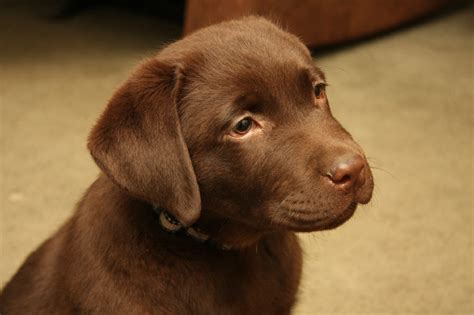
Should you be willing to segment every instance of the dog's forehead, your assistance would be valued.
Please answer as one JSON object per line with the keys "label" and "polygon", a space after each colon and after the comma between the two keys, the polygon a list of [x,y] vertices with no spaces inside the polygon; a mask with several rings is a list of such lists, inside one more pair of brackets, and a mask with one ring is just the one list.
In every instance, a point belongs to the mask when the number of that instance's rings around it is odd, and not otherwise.
{"label": "dog's forehead", "polygon": [[247,86],[264,85],[268,88],[279,88],[282,83],[295,80],[305,72],[309,72],[315,76],[319,73],[315,68],[308,49],[298,40],[291,35],[271,25],[271,29],[261,28],[250,28],[249,32],[236,31],[230,28],[216,40],[210,41],[206,46],[201,48],[199,53],[200,61],[195,69],[199,74],[199,78],[208,84],[229,85],[239,86],[243,88]]}
{"label": "dog's forehead", "polygon": [[265,18],[252,16],[241,19],[220,23],[200,30],[187,36],[181,40],[170,45],[161,51],[160,55],[166,59],[191,59],[195,61],[199,59],[209,68],[222,66],[232,70],[245,65],[254,66],[264,62],[279,62],[292,60],[292,62],[302,64],[311,62],[311,57],[308,49],[297,37],[285,31]]}
{"label": "dog's forehead", "polygon": [[[195,33],[174,45],[174,52],[181,55],[190,56],[187,69],[188,83],[186,97],[197,111],[205,107],[213,113],[213,117],[221,117],[222,122],[233,115],[237,103],[251,106],[251,104],[266,104],[273,109],[279,109],[278,104],[304,104],[311,98],[311,81],[325,80],[322,72],[316,67],[306,46],[294,36],[286,32],[267,20],[255,17],[216,25]],[[224,107],[229,110],[223,112]]]}
{"label": "dog's forehead", "polygon": [[210,67],[226,67],[227,71],[236,70],[252,70],[256,73],[273,68],[302,67],[311,62],[311,57],[308,49],[294,36],[282,30],[265,19],[251,19],[248,23],[244,20],[237,22],[233,26],[231,22],[229,27],[217,28],[214,40],[210,40],[205,47],[204,52],[204,57],[208,62]]}

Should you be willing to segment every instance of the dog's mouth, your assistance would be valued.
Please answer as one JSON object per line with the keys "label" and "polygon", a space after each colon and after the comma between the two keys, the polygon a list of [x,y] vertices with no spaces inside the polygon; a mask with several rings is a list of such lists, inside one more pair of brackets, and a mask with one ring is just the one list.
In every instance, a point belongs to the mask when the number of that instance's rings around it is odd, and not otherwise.
{"label": "dog's mouth", "polygon": [[283,211],[282,220],[279,220],[281,225],[297,232],[306,232],[326,230],[335,228],[341,225],[352,217],[358,205],[357,202],[352,202],[349,206],[342,211],[334,213],[330,212],[325,212],[323,217],[320,212],[295,209],[282,209]]}

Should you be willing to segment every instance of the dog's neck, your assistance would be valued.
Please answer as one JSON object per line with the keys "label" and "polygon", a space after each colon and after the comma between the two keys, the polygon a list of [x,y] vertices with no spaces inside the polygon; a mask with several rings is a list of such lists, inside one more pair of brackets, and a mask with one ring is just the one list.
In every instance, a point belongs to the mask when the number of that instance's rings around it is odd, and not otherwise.
{"label": "dog's neck", "polygon": [[[261,238],[268,232],[223,216],[218,211],[214,211],[207,209],[202,209],[200,218],[193,226],[194,229],[203,234],[208,238],[221,249],[224,248],[239,249],[250,248],[256,245]],[[114,208],[128,208],[143,207],[143,211],[148,213],[154,209],[147,204],[142,202],[135,204],[138,199],[136,199],[112,182],[105,174],[101,174],[97,180],[92,186],[89,193],[93,193],[100,194],[101,198],[96,200],[103,200],[104,196],[111,195],[110,200],[115,200]],[[155,210],[155,214],[163,227],[162,219],[160,216],[160,211]],[[133,216],[137,211],[124,211],[129,216]],[[193,235],[189,242],[197,242],[195,235]],[[101,205],[93,204],[89,208],[97,208]]]}
{"label": "dog's neck", "polygon": [[231,246],[224,243],[217,242],[213,239],[205,232],[200,228],[195,225],[186,227],[180,222],[167,210],[163,208],[156,208],[155,206],[154,210],[159,218],[159,223],[162,229],[168,233],[189,238],[196,242],[201,243],[206,243],[216,248],[224,250],[229,250],[233,248]]}
{"label": "dog's neck", "polygon": [[235,249],[241,249],[250,247],[255,245],[267,232],[252,227],[246,224],[221,216],[217,212],[205,209],[203,209],[200,218],[196,224],[199,228],[207,233],[214,241],[231,247]]}
{"label": "dog's neck", "polygon": [[263,236],[264,232],[235,221],[224,218],[211,211],[203,211],[201,217],[195,225],[188,227],[184,227],[168,210],[161,208],[154,208],[154,210],[159,217],[159,221],[162,228],[169,233],[173,234],[182,235],[200,243],[209,243],[210,245],[222,250],[241,249],[253,246]]}

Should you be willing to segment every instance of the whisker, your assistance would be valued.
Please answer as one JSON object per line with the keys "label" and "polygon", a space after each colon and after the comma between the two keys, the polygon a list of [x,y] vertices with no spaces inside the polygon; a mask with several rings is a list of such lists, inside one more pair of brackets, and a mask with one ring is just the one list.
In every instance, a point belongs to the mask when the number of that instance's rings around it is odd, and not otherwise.
{"label": "whisker", "polygon": [[370,168],[374,170],[381,171],[389,175],[394,179],[398,180],[398,178],[393,174],[387,170],[379,167],[373,166],[369,166]]}
{"label": "whisker", "polygon": [[375,164],[379,164],[377,160],[377,158],[366,156],[367,161],[370,161],[369,166],[371,169],[381,171],[389,175],[394,179],[398,179],[394,174],[384,168],[383,168],[378,165],[373,165]]}
{"label": "whisker", "polygon": [[366,159],[369,161],[373,161],[377,162],[377,158],[370,156],[366,156]]}

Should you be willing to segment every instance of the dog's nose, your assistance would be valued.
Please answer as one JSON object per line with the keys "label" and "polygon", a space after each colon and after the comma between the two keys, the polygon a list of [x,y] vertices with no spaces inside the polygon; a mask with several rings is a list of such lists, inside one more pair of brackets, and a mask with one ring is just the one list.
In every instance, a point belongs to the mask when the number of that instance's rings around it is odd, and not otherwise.
{"label": "dog's nose", "polygon": [[342,158],[338,160],[326,175],[327,175],[331,182],[335,185],[336,189],[348,191],[359,187],[363,185],[365,181],[364,173],[364,169],[365,163],[363,158],[359,155],[351,155],[351,156]]}

